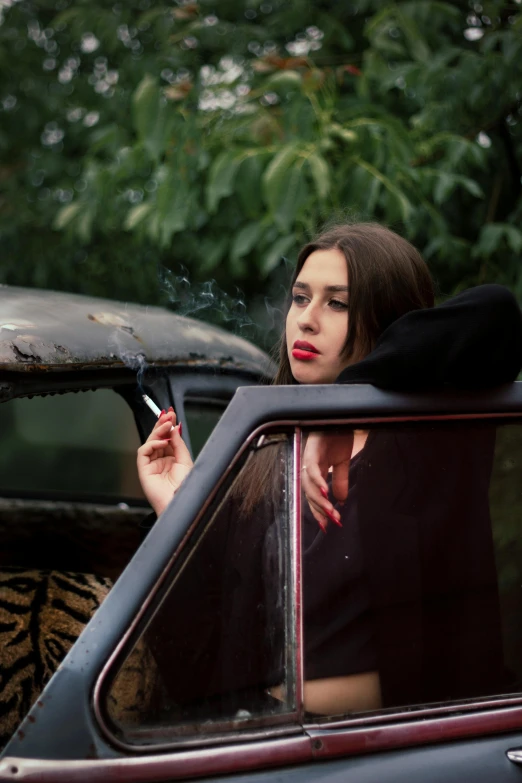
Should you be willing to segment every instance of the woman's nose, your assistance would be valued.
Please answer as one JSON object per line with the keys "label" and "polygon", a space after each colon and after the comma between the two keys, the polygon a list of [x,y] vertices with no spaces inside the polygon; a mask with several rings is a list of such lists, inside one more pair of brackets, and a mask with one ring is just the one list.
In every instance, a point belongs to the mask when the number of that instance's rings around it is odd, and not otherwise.
{"label": "woman's nose", "polygon": [[319,325],[316,309],[311,302],[301,313],[298,319],[298,326],[303,331],[310,331],[316,333]]}

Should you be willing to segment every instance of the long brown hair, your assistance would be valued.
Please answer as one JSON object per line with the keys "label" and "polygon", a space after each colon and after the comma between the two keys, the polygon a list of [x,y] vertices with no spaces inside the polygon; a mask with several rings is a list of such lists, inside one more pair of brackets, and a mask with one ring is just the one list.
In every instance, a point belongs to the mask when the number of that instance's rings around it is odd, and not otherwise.
{"label": "long brown hair", "polygon": [[[408,312],[434,306],[434,286],[427,265],[418,251],[406,240],[382,225],[370,222],[336,224],[326,229],[300,251],[286,301],[285,317],[290,307],[292,287],[309,256],[317,250],[341,250],[346,260],[348,275],[348,332],[341,354],[352,364],[360,360],[370,353],[382,332],[397,319]],[[237,486],[242,498],[240,508],[243,513],[250,513],[261,498],[269,496],[272,489],[278,486],[279,463],[270,452],[258,454],[250,469],[246,471]],[[286,344],[286,333],[284,328],[278,347],[279,358],[278,369],[273,380],[273,385],[287,385],[295,383],[290,367]]]}
{"label": "long brown hair", "polygon": [[[317,250],[340,250],[346,259],[348,275],[348,332],[342,352],[343,357],[354,363],[370,353],[381,333],[392,323],[409,311],[434,306],[434,287],[427,265],[414,246],[391,230],[377,223],[364,222],[336,225],[325,230],[300,250],[287,298],[285,310],[285,316],[290,308],[292,287],[309,256]],[[287,352],[285,329],[279,342],[279,355],[278,370],[272,382],[277,385],[294,383]]]}

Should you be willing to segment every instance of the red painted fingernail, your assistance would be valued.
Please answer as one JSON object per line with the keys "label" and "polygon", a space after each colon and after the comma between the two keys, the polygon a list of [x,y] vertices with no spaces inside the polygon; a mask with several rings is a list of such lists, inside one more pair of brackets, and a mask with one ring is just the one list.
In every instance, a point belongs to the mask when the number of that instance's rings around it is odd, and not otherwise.
{"label": "red painted fingernail", "polygon": [[180,421],[179,426],[179,434],[181,438],[182,436],[182,424]]}
{"label": "red painted fingernail", "polygon": [[342,523],[329,511],[325,509],[323,509],[323,513],[327,515],[330,520],[339,527],[343,527]]}
{"label": "red painted fingernail", "polygon": [[328,498],[328,494],[327,490],[324,489],[324,487],[320,487],[320,491],[323,497],[326,499]]}
{"label": "red painted fingernail", "polygon": [[327,531],[326,528],[325,524],[321,521],[318,520],[318,523],[323,533],[326,534]]}
{"label": "red painted fingernail", "polygon": [[172,406],[171,405],[168,409],[169,412],[174,412],[174,410]]}
{"label": "red painted fingernail", "polygon": [[166,413],[167,412],[163,409],[160,414],[160,417]]}

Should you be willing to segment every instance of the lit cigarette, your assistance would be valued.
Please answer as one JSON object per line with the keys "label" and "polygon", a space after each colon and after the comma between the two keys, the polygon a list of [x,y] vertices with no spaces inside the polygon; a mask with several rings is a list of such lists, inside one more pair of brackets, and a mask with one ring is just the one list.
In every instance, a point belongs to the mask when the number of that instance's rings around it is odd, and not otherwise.
{"label": "lit cigarette", "polygon": [[[158,419],[161,415],[162,411],[153,401],[148,395],[142,393],[142,397],[145,403],[149,408],[156,416]],[[172,425],[171,432],[174,428]]]}

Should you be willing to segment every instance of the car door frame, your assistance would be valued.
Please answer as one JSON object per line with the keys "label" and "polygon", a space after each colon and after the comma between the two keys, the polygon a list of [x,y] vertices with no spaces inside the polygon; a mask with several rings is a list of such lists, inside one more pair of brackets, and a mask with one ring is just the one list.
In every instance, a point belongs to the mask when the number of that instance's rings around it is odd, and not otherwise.
{"label": "car door frame", "polygon": [[[251,737],[238,744],[238,736],[230,736],[230,744],[154,754],[154,748],[142,756],[124,756],[101,735],[90,702],[97,677],[132,623],[134,610],[148,597],[198,515],[204,512],[213,489],[224,479],[241,450],[259,434],[282,427],[320,426],[341,423],[360,427],[364,422],[383,423],[430,420],[448,421],[487,420],[494,422],[522,419],[522,384],[513,384],[493,391],[408,394],[383,392],[368,386],[284,387],[239,389],[202,451],[193,472],[91,622],[45,690],[6,749],[0,768],[0,780],[9,766],[29,772],[39,762],[42,781],[61,779],[50,775],[66,768],[72,773],[108,774],[117,769],[121,780],[163,780],[179,777],[191,777],[296,764],[318,760],[327,762],[340,757],[356,759],[370,751],[397,751],[411,754],[418,745],[469,740],[479,737],[504,753],[521,742],[522,694],[501,700],[476,700],[466,709],[461,706],[420,710],[413,714],[400,712],[394,721],[380,717],[332,722],[326,726],[307,723],[291,737]],[[60,710],[74,693],[80,701],[80,719],[69,727],[70,740],[77,746],[60,750],[57,733],[63,720]],[[86,637],[99,642],[96,655],[87,660],[83,647]],[[140,568],[141,580],[133,580],[133,570]],[[98,760],[85,760],[89,753]],[[39,720],[46,713],[46,721]]]}

